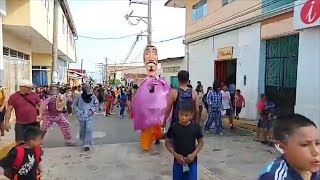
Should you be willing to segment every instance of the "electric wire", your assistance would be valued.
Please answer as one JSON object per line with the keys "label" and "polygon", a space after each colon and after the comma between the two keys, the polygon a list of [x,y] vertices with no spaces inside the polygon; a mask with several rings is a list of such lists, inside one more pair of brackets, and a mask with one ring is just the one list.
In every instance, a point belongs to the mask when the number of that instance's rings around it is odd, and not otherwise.
{"label": "electric wire", "polygon": [[145,31],[141,31],[143,32],[128,35],[116,37],[99,37],[83,36],[79,35],[78,37],[89,39],[98,40],[111,40],[122,39],[135,36],[140,35],[148,31],[146,29]]}

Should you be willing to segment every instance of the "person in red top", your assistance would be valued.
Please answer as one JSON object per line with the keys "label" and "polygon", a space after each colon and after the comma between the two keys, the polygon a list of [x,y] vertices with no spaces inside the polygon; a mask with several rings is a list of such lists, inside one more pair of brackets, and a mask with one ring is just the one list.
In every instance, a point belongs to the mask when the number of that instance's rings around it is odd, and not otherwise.
{"label": "person in red top", "polygon": [[266,133],[267,125],[265,117],[265,109],[266,97],[263,93],[260,97],[260,100],[258,104],[259,117],[257,126],[256,135],[254,139],[256,141],[260,141],[265,144],[266,142]]}
{"label": "person in red top", "polygon": [[42,119],[42,104],[39,95],[31,91],[33,84],[28,80],[21,80],[19,83],[20,91],[13,94],[9,97],[8,106],[6,111],[5,124],[6,131],[8,131],[12,128],[9,121],[11,117],[11,113],[14,108],[15,111],[16,120],[15,129],[15,139],[18,144],[23,142],[23,137],[24,131],[28,126],[40,127],[40,122]]}
{"label": "person in red top", "polygon": [[239,115],[241,112],[242,108],[246,107],[245,106],[245,100],[243,96],[242,97],[241,92],[238,88],[235,92],[235,102],[234,100],[235,110],[236,114],[235,119],[239,120]]}

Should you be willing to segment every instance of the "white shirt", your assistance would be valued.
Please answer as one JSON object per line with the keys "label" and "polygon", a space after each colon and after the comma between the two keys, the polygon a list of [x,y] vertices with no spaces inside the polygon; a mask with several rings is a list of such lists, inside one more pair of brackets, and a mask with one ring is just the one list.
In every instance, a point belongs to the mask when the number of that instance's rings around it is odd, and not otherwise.
{"label": "white shirt", "polygon": [[225,91],[221,90],[222,96],[222,103],[224,110],[229,109],[231,109],[230,105],[230,101],[231,97],[229,91]]}

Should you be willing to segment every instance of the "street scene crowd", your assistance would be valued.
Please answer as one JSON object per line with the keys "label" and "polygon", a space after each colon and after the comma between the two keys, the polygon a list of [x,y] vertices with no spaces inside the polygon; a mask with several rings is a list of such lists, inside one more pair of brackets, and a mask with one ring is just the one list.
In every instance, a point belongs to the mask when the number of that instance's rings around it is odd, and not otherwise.
{"label": "street scene crowd", "polygon": [[[137,108],[133,102],[136,94],[141,89],[137,85],[127,86],[94,85],[89,83],[74,87],[62,86],[58,87],[58,94],[54,95],[49,87],[35,87],[29,80],[20,80],[20,91],[8,96],[3,86],[1,92],[1,127],[1,138],[5,138],[5,130],[10,132],[11,128],[10,118],[13,110],[16,118],[14,126],[16,145],[2,160],[0,164],[9,179],[41,179],[41,159],[44,155],[42,149],[42,140],[53,123],[57,123],[62,132],[67,146],[76,146],[77,144],[72,140],[70,126],[66,116],[76,115],[79,121],[80,130],[80,140],[84,151],[90,151],[92,146],[92,135],[95,112],[104,112],[105,116],[118,116],[122,119],[127,114],[134,122],[136,115],[134,109]],[[148,152],[153,144],[160,144],[160,139],[165,139],[165,146],[174,157],[173,170],[173,180],[197,180],[197,156],[204,145],[203,133],[214,133],[221,136],[225,128],[222,124],[222,119],[225,115],[229,121],[229,129],[234,129],[233,119],[239,119],[239,114],[245,106],[245,99],[241,94],[241,90],[235,89],[235,85],[214,81],[212,87],[208,88],[206,94],[199,80],[195,89],[190,84],[188,71],[180,71],[178,75],[180,88],[170,88],[162,123],[141,131],[141,149]],[[316,125],[306,117],[296,114],[284,117],[278,117],[274,109],[275,105],[263,94],[257,105],[260,115],[257,126],[257,131],[254,140],[276,147],[283,154],[263,170],[258,180],[284,179],[293,180],[320,179],[319,170],[320,166],[319,151],[320,142]],[[208,114],[207,119],[201,116],[204,108]],[[114,114],[116,108],[121,109],[118,115]]]}

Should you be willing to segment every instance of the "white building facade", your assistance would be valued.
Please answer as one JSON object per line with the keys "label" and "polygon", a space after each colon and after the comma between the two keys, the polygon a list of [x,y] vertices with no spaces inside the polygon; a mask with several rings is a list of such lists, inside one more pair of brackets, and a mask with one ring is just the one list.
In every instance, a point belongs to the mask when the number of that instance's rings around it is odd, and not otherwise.
{"label": "white building facade", "polygon": [[[294,21],[295,29],[300,31],[299,36],[299,57],[297,79],[297,84],[296,101],[295,112],[303,115],[309,118],[315,122],[319,127],[320,123],[319,117],[320,117],[320,54],[320,12],[312,11],[311,1],[306,4],[307,0],[298,0],[296,3],[294,15]],[[306,17],[310,14],[312,17],[316,17],[316,19],[307,19],[311,22],[306,22],[301,19],[301,17]],[[304,13],[302,9],[307,9],[309,13]],[[319,0],[317,5],[320,5],[320,1]]]}
{"label": "white building facade", "polygon": [[7,15],[6,14],[6,2],[5,0],[1,0],[0,3],[0,24],[1,22],[0,31],[0,82],[1,82],[0,84],[4,82],[5,81],[5,77],[3,76],[5,75],[4,71],[4,67],[3,54],[2,56],[3,52],[3,32],[2,28],[3,20],[3,16]]}
{"label": "white building facade", "polygon": [[[263,41],[260,41],[260,22],[246,27],[224,33],[188,44],[190,80],[194,86],[197,81],[201,81],[205,89],[212,86],[213,81],[219,76],[219,71],[229,71],[227,76],[221,77],[224,81],[229,82],[233,81],[241,91],[246,100],[246,108],[243,109],[241,116],[250,119],[255,119],[257,116],[256,105],[260,95],[263,91],[263,84],[264,74],[259,70],[264,68],[264,58],[259,53],[264,50],[264,45]],[[231,50],[228,58],[220,59],[224,49],[229,49]],[[226,67],[220,67],[221,62],[227,64],[231,63],[233,65]]]}

